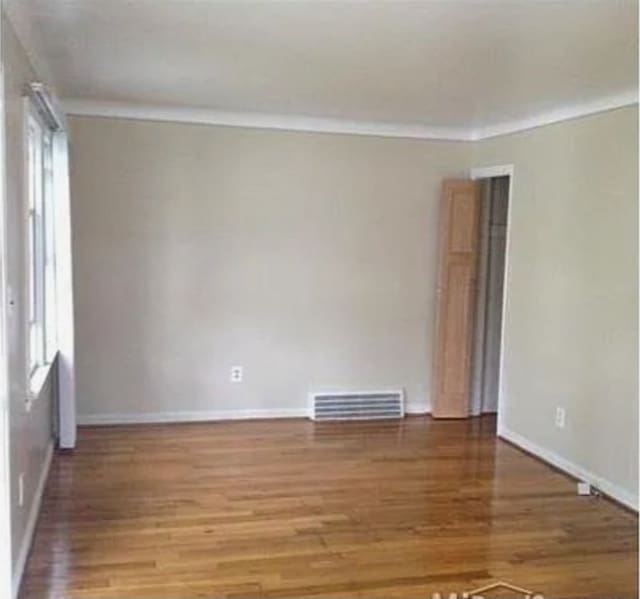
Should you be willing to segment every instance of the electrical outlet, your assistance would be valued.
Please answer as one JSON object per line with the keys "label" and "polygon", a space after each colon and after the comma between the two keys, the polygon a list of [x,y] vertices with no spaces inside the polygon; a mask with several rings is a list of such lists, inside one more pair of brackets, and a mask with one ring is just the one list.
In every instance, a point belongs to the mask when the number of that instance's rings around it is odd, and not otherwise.
{"label": "electrical outlet", "polygon": [[243,370],[242,366],[233,366],[231,369],[231,374],[230,378],[231,382],[235,383],[239,383],[242,382],[243,376]]}
{"label": "electrical outlet", "polygon": [[577,485],[577,494],[581,496],[586,496],[591,495],[591,487],[589,483],[585,482],[578,482]]}
{"label": "electrical outlet", "polygon": [[557,407],[556,409],[555,422],[556,427],[560,428],[564,428],[565,426],[565,409],[562,407]]}
{"label": "electrical outlet", "polygon": [[23,506],[24,500],[24,473],[20,473],[19,477],[18,478],[18,504],[19,506]]}

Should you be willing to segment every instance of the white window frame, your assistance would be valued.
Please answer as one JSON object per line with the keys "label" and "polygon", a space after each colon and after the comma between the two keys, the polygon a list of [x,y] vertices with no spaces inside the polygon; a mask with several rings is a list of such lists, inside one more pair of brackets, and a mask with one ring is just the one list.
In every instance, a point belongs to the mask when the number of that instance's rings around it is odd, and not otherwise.
{"label": "white window frame", "polygon": [[32,102],[27,98],[25,114],[25,160],[27,219],[27,332],[27,372],[30,391],[36,395],[57,353],[56,328],[55,231],[54,155],[54,134],[42,120]]}

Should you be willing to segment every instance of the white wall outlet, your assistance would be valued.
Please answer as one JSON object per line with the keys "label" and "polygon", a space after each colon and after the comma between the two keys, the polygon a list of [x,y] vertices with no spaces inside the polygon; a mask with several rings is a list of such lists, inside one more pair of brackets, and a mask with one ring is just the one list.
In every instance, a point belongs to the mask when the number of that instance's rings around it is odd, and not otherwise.
{"label": "white wall outlet", "polygon": [[231,382],[235,383],[239,383],[242,382],[243,376],[243,370],[242,366],[233,366],[231,369],[231,374],[230,378]]}
{"label": "white wall outlet", "polygon": [[577,487],[577,491],[578,495],[582,496],[586,496],[591,495],[591,487],[589,483],[585,482],[578,482]]}
{"label": "white wall outlet", "polygon": [[564,428],[565,426],[565,409],[562,407],[557,407],[556,410],[555,419],[555,423],[556,427],[560,428]]}
{"label": "white wall outlet", "polygon": [[20,473],[19,477],[18,478],[18,504],[19,506],[23,506],[24,502],[24,473]]}

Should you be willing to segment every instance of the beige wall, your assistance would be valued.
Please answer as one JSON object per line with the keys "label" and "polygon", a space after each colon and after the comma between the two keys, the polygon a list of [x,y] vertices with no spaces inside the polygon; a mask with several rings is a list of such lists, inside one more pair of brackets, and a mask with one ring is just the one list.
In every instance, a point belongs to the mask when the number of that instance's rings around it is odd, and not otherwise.
{"label": "beige wall", "polygon": [[[506,429],[608,481],[637,501],[638,447],[637,299],[638,281],[638,131],[637,106],[476,143],[473,150],[473,165],[477,167],[509,163],[515,167],[511,208],[509,260],[507,274],[508,300],[505,316],[504,375],[505,404],[501,408]],[[556,406],[566,407],[566,429],[555,428],[554,421]]]}
{"label": "beige wall", "polygon": [[[10,456],[12,564],[15,579],[26,555],[29,541],[27,528],[32,509],[38,483],[45,461],[46,453],[52,441],[51,416],[54,381],[47,381],[39,397],[34,403],[30,413],[25,410],[27,379],[26,314],[27,306],[26,245],[27,241],[26,216],[27,207],[24,184],[24,174],[23,95],[26,85],[37,78],[9,23],[3,15],[2,22],[2,58],[5,75],[6,128],[7,256],[7,282],[15,298],[15,305],[9,314],[8,326],[9,330],[10,442]],[[18,504],[18,477],[22,471],[25,475],[25,500],[22,508]]]}
{"label": "beige wall", "polygon": [[[463,174],[470,158],[470,147],[461,144],[79,117],[71,119],[72,206],[74,229],[74,272],[77,327],[77,381],[80,419],[133,417],[213,412],[221,417],[237,411],[298,414],[305,410],[309,390],[405,388],[412,408],[426,410],[430,390],[438,198],[442,177]],[[244,383],[231,385],[229,378],[232,365],[244,366]]]}
{"label": "beige wall", "polygon": [[[406,388],[410,405],[423,409],[430,394],[439,188],[443,177],[468,173],[469,166],[515,164],[508,280],[510,291],[506,315],[504,427],[521,439],[595,475],[633,501],[637,499],[637,119],[635,106],[472,144],[297,133],[82,117],[72,119],[72,175],[79,409],[82,418],[93,421],[202,415],[301,413],[310,389]],[[245,383],[230,384],[229,369],[237,364],[245,367]],[[555,408],[560,404],[568,411],[565,430],[554,427]]]}

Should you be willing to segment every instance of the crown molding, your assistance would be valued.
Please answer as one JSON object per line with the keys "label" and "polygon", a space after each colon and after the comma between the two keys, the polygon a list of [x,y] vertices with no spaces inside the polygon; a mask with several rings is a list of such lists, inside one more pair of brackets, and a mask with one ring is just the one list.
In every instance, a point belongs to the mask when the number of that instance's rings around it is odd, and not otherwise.
{"label": "crown molding", "polygon": [[68,115],[105,117],[214,125],[295,131],[405,138],[451,141],[470,141],[469,132],[465,129],[432,127],[420,125],[313,117],[297,115],[285,115],[251,112],[234,112],[184,107],[151,105],[117,102],[76,99],[67,99],[62,101],[63,108]]}
{"label": "crown molding", "polygon": [[504,135],[520,132],[539,127],[603,112],[613,110],[638,103],[638,90],[636,89],[593,101],[565,106],[525,118],[474,129],[470,136],[471,141],[478,141]]}
{"label": "crown molding", "polygon": [[476,128],[460,128],[432,127],[416,124],[365,121],[263,113],[222,111],[197,108],[92,100],[70,98],[62,100],[62,107],[68,116],[86,116],[198,124],[338,134],[344,134],[442,141],[477,141],[514,133],[632,105],[638,104],[638,90],[634,90],[598,100],[563,107],[522,119]]}

